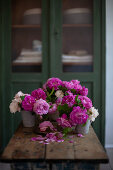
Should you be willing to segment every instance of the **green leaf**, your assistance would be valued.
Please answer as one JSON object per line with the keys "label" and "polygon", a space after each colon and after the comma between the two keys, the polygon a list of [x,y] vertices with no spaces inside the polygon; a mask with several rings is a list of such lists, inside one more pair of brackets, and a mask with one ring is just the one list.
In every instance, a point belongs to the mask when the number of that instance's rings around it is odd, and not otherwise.
{"label": "green leaf", "polygon": [[85,108],[82,104],[83,111]]}
{"label": "green leaf", "polygon": [[68,104],[63,104],[65,105],[59,105],[57,108],[61,116],[63,113],[67,114],[67,117],[71,111],[72,113],[72,108],[69,107]]}
{"label": "green leaf", "polygon": [[59,89],[63,91],[65,93],[67,90],[68,92],[68,89],[62,86],[59,86]]}
{"label": "green leaf", "polygon": [[46,95],[47,93],[47,96],[49,96],[49,92],[47,91]]}
{"label": "green leaf", "polygon": [[49,93],[51,93],[51,89],[48,87],[46,88]]}
{"label": "green leaf", "polygon": [[49,95],[50,97],[54,92],[54,87]]}
{"label": "green leaf", "polygon": [[66,91],[65,94],[65,96],[68,96],[69,95]]}
{"label": "green leaf", "polygon": [[76,90],[75,89],[71,89],[71,92],[75,95],[76,94]]}
{"label": "green leaf", "polygon": [[26,96],[20,96],[21,100],[23,101],[25,97]]}
{"label": "green leaf", "polygon": [[77,104],[78,95],[75,97],[75,101]]}
{"label": "green leaf", "polygon": [[78,94],[75,98],[75,102],[78,104],[82,103],[81,102],[80,98],[79,100],[78,98]]}
{"label": "green leaf", "polygon": [[66,137],[68,133],[72,131],[72,129],[68,127],[65,127],[63,130],[64,137]]}
{"label": "green leaf", "polygon": [[44,114],[43,117],[44,120],[47,121],[49,117],[48,118],[48,114]]}

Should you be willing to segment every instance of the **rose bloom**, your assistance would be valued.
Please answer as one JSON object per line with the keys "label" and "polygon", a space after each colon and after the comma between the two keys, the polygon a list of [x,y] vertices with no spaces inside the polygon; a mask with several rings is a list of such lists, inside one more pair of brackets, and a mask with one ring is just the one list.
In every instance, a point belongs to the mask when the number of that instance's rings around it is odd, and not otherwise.
{"label": "rose bloom", "polygon": [[83,105],[87,110],[91,108],[92,107],[92,103],[91,99],[86,96],[80,96],[79,94],[78,99],[82,100],[81,101],[81,102]]}
{"label": "rose bloom", "polygon": [[73,125],[74,124],[82,124],[86,123],[87,119],[88,119],[88,115],[86,113],[86,109],[84,110],[78,106],[76,107],[74,107],[72,112],[70,114],[70,119]]}
{"label": "rose bloom", "polygon": [[75,85],[76,84],[80,84],[80,81],[76,80],[71,80],[70,82],[74,84]]}
{"label": "rose bloom", "polygon": [[63,81],[63,83],[64,87],[68,89],[69,90],[74,88],[74,86],[73,82]]}
{"label": "rose bloom", "polygon": [[84,88],[86,87],[84,85],[81,91],[80,89],[80,95],[85,96],[89,95],[88,94],[88,88]]}
{"label": "rose bloom", "polygon": [[59,98],[61,98],[65,95],[64,94],[62,90],[58,90],[55,92],[55,96]]}
{"label": "rose bloom", "polygon": [[14,99],[15,98],[18,103],[22,103],[21,96],[25,96],[25,94],[20,91],[15,95]]}
{"label": "rose bloom", "polygon": [[73,93],[69,90],[65,92],[68,93],[66,94],[73,95]]}
{"label": "rose bloom", "polygon": [[37,89],[33,91],[32,90],[31,96],[33,96],[36,100],[37,98],[37,100],[42,98],[44,101],[46,98],[47,97],[45,92],[40,88],[38,89]]}
{"label": "rose bloom", "polygon": [[67,116],[64,112],[64,115],[63,113],[61,117],[65,119],[67,119]]}
{"label": "rose bloom", "polygon": [[29,95],[25,96],[24,100],[22,102],[22,108],[27,111],[33,111],[33,108],[35,101],[34,97],[33,97]]}
{"label": "rose bloom", "polygon": [[40,99],[35,102],[37,103],[34,103],[33,111],[38,115],[40,115],[47,114],[49,110],[49,105],[45,100],[41,99]]}
{"label": "rose bloom", "polygon": [[47,82],[44,84],[43,85],[43,90],[46,90]]}
{"label": "rose bloom", "polygon": [[77,92],[82,89],[82,87],[79,83],[81,82],[77,80],[73,80],[69,81],[63,81],[64,88],[65,86],[68,90],[75,89]]}
{"label": "rose bloom", "polygon": [[55,88],[54,89],[54,90],[58,90],[59,88],[58,87],[62,85],[62,81],[58,78],[53,78],[55,77],[48,79],[46,86],[47,86],[51,89]]}
{"label": "rose bloom", "polygon": [[68,104],[69,107],[72,107],[75,103],[75,96],[73,95],[66,95],[68,96],[64,96],[62,100],[62,104]]}
{"label": "rose bloom", "polygon": [[12,102],[9,107],[10,108],[10,112],[13,113],[17,112],[18,111],[19,113],[21,109],[20,106],[19,106],[17,101],[16,100],[15,98],[13,101],[12,99]]}
{"label": "rose bloom", "polygon": [[15,98],[17,98],[21,96],[22,96],[26,95],[20,91],[15,95]]}
{"label": "rose bloom", "polygon": [[89,116],[89,120],[94,121],[95,121],[95,118],[99,115],[98,110],[93,107],[92,107],[88,110]]}
{"label": "rose bloom", "polygon": [[79,91],[82,90],[82,87],[79,83],[81,82],[77,80],[71,80],[70,82],[64,81],[63,82],[64,86],[69,90],[71,89],[75,89],[77,93],[81,92]]}
{"label": "rose bloom", "polygon": [[78,94],[79,92],[80,94],[81,89],[82,91],[82,86],[80,84],[76,84],[75,83],[74,88]]}
{"label": "rose bloom", "polygon": [[58,124],[59,125],[63,127],[63,128],[68,127],[72,128],[71,127],[71,125],[69,121],[62,117],[60,118],[59,118],[56,120]]}
{"label": "rose bloom", "polygon": [[54,127],[50,121],[45,121],[39,124],[40,131],[46,131],[47,128],[51,128],[49,129],[54,130]]}
{"label": "rose bloom", "polygon": [[50,104],[50,107],[48,113],[52,114],[53,113],[57,111],[57,105],[55,104],[48,103]]}

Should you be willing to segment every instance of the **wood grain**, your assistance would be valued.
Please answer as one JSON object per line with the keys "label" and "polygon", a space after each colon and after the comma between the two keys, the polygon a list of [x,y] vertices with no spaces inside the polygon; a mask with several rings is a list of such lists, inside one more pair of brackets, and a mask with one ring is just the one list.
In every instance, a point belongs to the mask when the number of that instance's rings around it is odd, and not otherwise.
{"label": "wood grain", "polygon": [[[21,159],[22,161],[22,159],[31,160],[36,159],[34,160],[43,159],[45,158],[45,147],[44,145],[37,142],[31,141],[31,137],[37,136],[35,135],[37,134],[29,133],[26,129],[22,127],[22,124],[17,130],[16,132],[5,149],[2,156],[2,159],[11,160],[17,160]],[[23,131],[24,129],[24,133]]]}
{"label": "wood grain", "polygon": [[77,160],[82,160],[87,161],[85,160],[89,161],[87,160],[94,162],[108,162],[108,158],[103,147],[102,146],[94,131],[92,127],[90,127],[89,133],[87,135],[86,134],[84,138],[77,138],[75,139],[76,143],[74,145],[74,155],[75,153],[74,158]]}
{"label": "wood grain", "polygon": [[62,143],[54,143],[51,145],[47,145],[46,152],[46,159],[49,160],[53,160],[51,161],[58,160],[65,160],[65,159],[74,161],[75,162],[79,162],[86,161],[84,162],[102,163],[108,163],[108,158],[106,153],[100,142],[95,133],[92,127],[91,126],[89,133],[82,138],[76,136],[75,134],[74,143],[70,143],[67,141],[66,141]]}
{"label": "wood grain", "polygon": [[48,145],[47,144],[46,151],[46,159],[49,160],[74,160],[74,155],[73,144],[68,142],[69,141],[65,141],[61,143],[56,143],[56,142],[52,144]]}
{"label": "wood grain", "polygon": [[52,162],[59,161],[66,161],[70,160],[76,162],[85,162],[83,161],[90,163],[106,163],[108,162],[108,158],[94,131],[92,127],[90,129],[89,133],[82,138],[77,137],[76,133],[74,139],[74,143],[69,143],[69,141],[65,141],[61,143],[57,143],[55,142],[48,145],[41,144],[36,141],[31,141],[30,139],[35,136],[36,138],[36,134],[32,132],[32,128],[23,128],[22,124],[21,124],[11,139],[9,143],[5,149],[2,155],[2,160],[6,162],[18,160],[24,161],[28,160],[29,161],[41,161],[39,160],[48,161],[54,161]]}

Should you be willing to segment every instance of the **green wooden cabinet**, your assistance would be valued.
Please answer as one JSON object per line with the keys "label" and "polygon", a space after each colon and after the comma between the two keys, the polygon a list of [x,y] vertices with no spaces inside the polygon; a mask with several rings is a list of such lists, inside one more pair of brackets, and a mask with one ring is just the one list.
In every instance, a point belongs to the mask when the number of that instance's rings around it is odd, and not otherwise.
{"label": "green wooden cabinet", "polygon": [[[89,97],[92,98],[94,106],[99,109],[100,116],[93,125],[95,130],[101,141],[104,145],[105,112],[105,29],[105,2],[100,0],[99,1],[95,0],[90,1],[88,0],[80,0],[79,2],[76,0],[39,0],[28,1],[16,0],[2,0],[0,6],[1,10],[0,11],[1,20],[0,25],[0,65],[1,63],[0,70],[0,95],[1,102],[0,137],[2,138],[1,142],[2,148],[6,145],[9,139],[18,125],[21,119],[20,114],[11,115],[9,111],[9,105],[11,100],[15,93],[21,90],[24,92],[30,93],[34,89],[42,86],[43,83],[50,77],[58,77],[64,80],[79,79],[82,84],[89,88]],[[29,54],[38,56],[39,52],[36,51],[40,42],[42,50],[41,49],[42,62],[35,61],[35,59],[28,63],[32,59],[23,60],[22,56],[25,56],[30,48]],[[70,60],[70,56],[74,56],[75,59]],[[81,19],[83,12],[86,17]],[[72,21],[71,17],[77,18]],[[41,21],[39,20],[39,16],[41,16]],[[33,15],[34,14],[36,16],[32,19]],[[85,61],[84,55],[86,58],[87,62]],[[78,56],[77,61],[75,61]]]}

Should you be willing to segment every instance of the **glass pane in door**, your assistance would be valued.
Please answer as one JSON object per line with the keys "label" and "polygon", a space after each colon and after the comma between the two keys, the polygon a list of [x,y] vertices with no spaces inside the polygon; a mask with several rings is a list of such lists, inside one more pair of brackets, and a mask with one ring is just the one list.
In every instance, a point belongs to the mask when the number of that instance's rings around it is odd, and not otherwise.
{"label": "glass pane in door", "polygon": [[41,72],[42,66],[42,40],[41,31],[42,33],[41,24],[41,12],[42,14],[41,5],[41,0],[12,0],[12,59],[12,72]]}
{"label": "glass pane in door", "polygon": [[62,17],[63,23],[62,28],[63,26],[62,39],[62,66],[63,72],[92,72],[93,70],[93,0],[63,0],[63,7],[62,12],[63,10]]}

